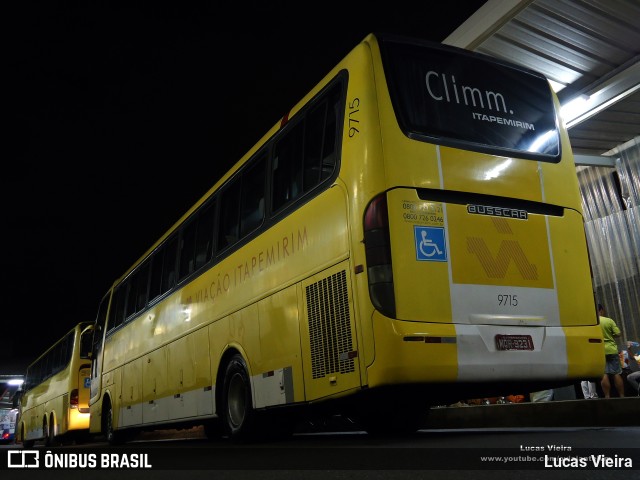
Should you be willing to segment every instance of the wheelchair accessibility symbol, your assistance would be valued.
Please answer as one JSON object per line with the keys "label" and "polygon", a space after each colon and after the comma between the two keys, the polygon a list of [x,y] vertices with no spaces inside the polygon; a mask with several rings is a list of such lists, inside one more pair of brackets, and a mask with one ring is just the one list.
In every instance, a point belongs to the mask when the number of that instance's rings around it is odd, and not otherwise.
{"label": "wheelchair accessibility symbol", "polygon": [[414,232],[416,251],[416,257],[418,261],[435,261],[446,262],[447,258],[444,227],[428,227],[414,226]]}

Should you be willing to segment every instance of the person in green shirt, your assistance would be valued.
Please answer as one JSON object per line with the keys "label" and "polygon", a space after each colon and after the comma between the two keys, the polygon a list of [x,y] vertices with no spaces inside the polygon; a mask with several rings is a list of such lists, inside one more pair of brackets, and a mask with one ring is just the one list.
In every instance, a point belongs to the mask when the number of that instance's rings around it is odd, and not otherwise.
{"label": "person in green shirt", "polygon": [[614,320],[605,316],[605,312],[602,305],[598,303],[598,311],[600,318],[600,325],[602,330],[604,342],[606,363],[605,366],[605,372],[601,381],[601,385],[605,398],[610,398],[611,386],[609,376],[612,375],[614,380],[614,385],[620,397],[624,397],[624,383],[621,375],[622,371],[619,354],[620,350],[617,339],[621,336],[621,332]]}

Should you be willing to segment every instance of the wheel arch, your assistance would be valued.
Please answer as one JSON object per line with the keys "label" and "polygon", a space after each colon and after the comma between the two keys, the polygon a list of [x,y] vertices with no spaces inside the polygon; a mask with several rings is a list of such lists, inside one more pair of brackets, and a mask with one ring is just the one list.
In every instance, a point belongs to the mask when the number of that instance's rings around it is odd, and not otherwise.
{"label": "wheel arch", "polygon": [[17,435],[17,439],[22,442],[26,441],[27,429],[26,424],[24,420],[21,419],[19,425],[17,426],[18,430],[15,431],[19,432],[19,438]]}
{"label": "wheel arch", "polygon": [[59,434],[59,433],[56,428],[58,424],[59,421],[56,414],[55,410],[53,410],[48,414],[49,420],[49,424],[48,422],[50,432],[53,431],[53,435],[54,437]]}
{"label": "wheel arch", "polygon": [[[108,390],[101,395],[101,402],[100,425],[100,429],[102,434],[106,434],[106,423],[105,425],[106,418],[105,413],[108,409],[105,407],[111,406],[113,413],[114,417],[118,414],[113,409],[113,403],[111,397],[111,392]],[[114,418],[114,424],[115,422],[116,418]]]}
{"label": "wheel arch", "polygon": [[[220,416],[219,409],[222,403],[223,388],[225,375],[227,366],[232,358],[236,355],[240,355],[244,362],[251,385],[252,383],[251,368],[245,351],[242,347],[236,344],[232,344],[227,346],[227,347],[222,354],[219,361],[216,375],[215,402],[216,415]],[[251,392],[251,396],[252,404],[255,405],[254,393],[252,387]]]}

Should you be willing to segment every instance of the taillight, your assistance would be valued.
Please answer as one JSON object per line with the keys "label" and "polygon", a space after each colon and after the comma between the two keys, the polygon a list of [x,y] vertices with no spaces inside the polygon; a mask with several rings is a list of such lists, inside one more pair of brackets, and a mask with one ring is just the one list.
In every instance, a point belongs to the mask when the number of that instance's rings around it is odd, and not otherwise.
{"label": "taillight", "polygon": [[364,239],[370,295],[374,307],[388,317],[395,318],[395,299],[392,269],[388,214],[386,194],[381,194],[373,199],[368,206],[364,215]]}
{"label": "taillight", "polygon": [[75,389],[71,391],[70,398],[70,407],[73,408],[78,408],[79,400],[79,394],[78,389]]}

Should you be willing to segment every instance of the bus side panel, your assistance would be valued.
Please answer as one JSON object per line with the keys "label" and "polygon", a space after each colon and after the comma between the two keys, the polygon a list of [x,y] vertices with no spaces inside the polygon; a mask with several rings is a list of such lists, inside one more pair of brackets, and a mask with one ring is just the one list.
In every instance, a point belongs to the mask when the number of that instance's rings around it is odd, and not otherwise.
{"label": "bus side panel", "polygon": [[[45,419],[48,426],[53,412],[54,422],[59,422],[63,415],[63,396],[68,390],[68,368],[49,378],[29,391],[27,395],[28,399],[25,411],[27,430],[26,436],[28,440],[36,440],[44,438],[44,426]],[[56,431],[57,434],[62,432]],[[65,398],[69,398],[67,394]]]}
{"label": "bus side panel", "polygon": [[164,346],[152,351],[142,358],[142,423],[153,423],[162,421],[166,421],[169,417],[169,405],[167,400],[169,397],[169,392],[167,382],[167,351],[168,347]]}
{"label": "bus side panel", "polygon": [[588,254],[582,216],[573,210],[565,209],[564,217],[548,217],[549,226],[559,301],[560,315],[563,326],[578,325],[589,325],[596,326],[598,322],[597,317],[589,265],[587,261]]}
{"label": "bus side panel", "polygon": [[[68,400],[68,393],[65,394],[57,395],[47,401],[44,406],[44,414],[45,415],[48,428],[54,428],[54,433],[61,433],[56,431],[56,426],[68,411],[68,409],[64,409],[63,405],[65,400]],[[56,386],[53,387],[57,390]]]}
{"label": "bus side panel", "polygon": [[169,404],[168,412],[170,420],[197,416],[212,415],[214,406],[210,362],[210,351],[208,337],[206,328],[202,328],[169,344],[167,348],[168,390],[169,394],[167,400]]}
{"label": "bus side panel", "polygon": [[[262,301],[288,287],[293,287],[311,274],[327,268],[347,258],[348,254],[348,234],[346,198],[343,189],[336,185],[319,194],[305,209],[296,210],[232,255],[226,258],[198,280],[212,292],[208,297],[202,294],[198,309],[199,318],[214,318],[222,313],[233,311],[242,305]],[[287,306],[286,313],[274,312],[258,322],[261,311],[244,312],[240,318],[236,313],[224,319],[214,321],[208,330],[211,345],[213,378],[217,378],[220,367],[218,363],[224,351],[232,344],[244,354],[249,366],[254,388],[273,389],[272,378],[266,385],[255,379],[271,371],[281,370],[282,381],[289,385],[293,382],[300,385],[300,380],[295,380],[291,377],[299,366],[300,360],[291,357],[292,351],[271,342],[275,341],[275,331],[266,335],[264,348],[281,356],[281,364],[277,365],[262,353],[262,329],[270,328],[268,324],[273,320],[288,328],[289,339],[296,340],[290,329],[296,324],[294,318],[299,312],[298,304],[291,292],[286,292],[283,298],[274,297],[273,303],[292,302]],[[269,404],[271,395],[265,391],[266,398],[260,400],[262,393],[255,397],[259,404]],[[297,389],[291,398],[301,399],[302,393]],[[305,326],[301,325],[301,337],[304,333]],[[268,307],[260,305],[259,310]]]}
{"label": "bus side panel", "polygon": [[[584,234],[582,216],[577,212],[566,208],[564,217],[549,217],[549,223],[557,283],[560,315],[565,332],[568,367],[568,375],[573,378],[599,378],[604,370],[604,344],[594,340],[602,338],[602,331],[598,323],[589,264],[583,259],[588,258],[586,239]],[[566,242],[570,237],[571,241],[569,247]]]}
{"label": "bus side panel", "polygon": [[[582,204],[579,183],[572,151],[571,148],[567,128],[560,128],[559,131],[561,137],[562,151],[562,161],[558,163],[539,162],[539,173],[544,194],[544,201],[552,204],[561,205],[567,208],[574,210],[582,215]],[[556,106],[556,110],[560,112],[560,104],[554,94],[554,101]]]}
{"label": "bus side panel", "polygon": [[298,299],[296,286],[293,285],[260,301],[258,306],[259,314],[260,354],[255,359],[255,368],[257,372],[276,372],[280,378],[258,375],[254,379],[256,407],[284,404],[304,401],[304,383],[300,350],[300,335]]}
{"label": "bus side panel", "polygon": [[43,438],[42,419],[44,415],[44,405],[42,402],[45,390],[43,385],[38,385],[28,391],[23,400],[22,420],[25,426],[25,440],[37,440]]}
{"label": "bus side panel", "polygon": [[[348,196],[352,266],[366,266],[366,258],[364,244],[363,213],[371,199],[387,188],[387,174],[383,160],[382,141],[380,126],[380,114],[376,86],[378,81],[384,82],[384,78],[374,77],[374,64],[370,45],[365,42],[350,53],[342,64],[349,70],[349,77],[342,140],[342,149],[339,181],[344,182],[343,187]],[[366,367],[374,361],[375,353],[372,319],[374,309],[369,296],[369,284],[365,271],[353,276],[354,302],[354,314],[357,320],[359,347],[358,360],[361,366],[361,382],[366,385]],[[400,152],[397,159],[400,163],[407,152]],[[403,145],[414,145],[408,142]]]}
{"label": "bus side panel", "polygon": [[311,401],[342,393],[360,386],[360,377],[359,364],[357,360],[358,350],[356,330],[353,315],[353,299],[351,289],[351,273],[349,269],[350,262],[346,261],[302,281],[303,322],[301,322],[301,341],[306,399]]}
{"label": "bus side panel", "polygon": [[119,410],[119,416],[118,427],[126,427],[136,425],[140,425],[142,421],[142,357],[125,364],[122,368],[122,381],[121,400]]}

